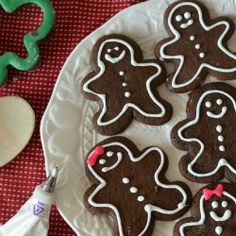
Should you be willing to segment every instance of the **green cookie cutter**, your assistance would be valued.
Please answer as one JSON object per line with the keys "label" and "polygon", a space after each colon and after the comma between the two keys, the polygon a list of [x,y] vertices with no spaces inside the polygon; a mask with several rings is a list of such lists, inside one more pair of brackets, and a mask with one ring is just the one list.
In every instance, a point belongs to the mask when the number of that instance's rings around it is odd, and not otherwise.
{"label": "green cookie cutter", "polygon": [[43,14],[43,20],[41,24],[37,30],[27,33],[23,38],[23,42],[25,47],[27,51],[27,57],[25,58],[19,57],[16,53],[12,52],[6,52],[0,56],[0,86],[6,81],[8,74],[8,66],[10,65],[16,69],[24,71],[32,69],[36,65],[39,60],[40,53],[38,45],[39,41],[45,38],[51,30],[54,24],[55,20],[55,15],[53,7],[50,0],[0,0],[0,5],[5,12],[9,13],[13,12],[20,7],[27,4],[32,4],[36,5],[40,7]]}

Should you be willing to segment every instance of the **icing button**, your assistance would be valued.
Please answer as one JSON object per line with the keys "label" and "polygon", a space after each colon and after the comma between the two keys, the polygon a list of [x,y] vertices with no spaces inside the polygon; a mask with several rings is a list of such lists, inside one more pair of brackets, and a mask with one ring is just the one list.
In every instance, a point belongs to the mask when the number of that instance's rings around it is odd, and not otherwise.
{"label": "icing button", "polygon": [[128,84],[125,82],[123,82],[122,85],[124,87],[126,87]]}
{"label": "icing button", "polygon": [[139,195],[141,196],[138,196],[137,200],[140,202],[144,201],[145,199],[143,195]]}
{"label": "icing button", "polygon": [[225,147],[222,145],[220,145],[219,148],[219,150],[223,152],[224,150],[225,152]]}
{"label": "icing button", "polygon": [[224,137],[221,135],[218,136],[218,141],[221,142],[225,141],[224,140]]}
{"label": "icing button", "polygon": [[195,40],[195,36],[190,36],[189,40],[190,38],[190,41],[194,41]]}
{"label": "icing button", "polygon": [[131,193],[137,193],[138,191],[139,190],[135,187],[131,187],[130,190]]}
{"label": "icing button", "polygon": [[215,229],[215,233],[218,235],[221,235],[222,231],[223,233],[223,228],[221,226],[217,226]]}
{"label": "icing button", "polygon": [[205,57],[205,53],[201,52],[199,55],[200,58],[204,58]]}
{"label": "icing button", "polygon": [[131,96],[131,93],[127,91],[127,92],[124,93],[124,96],[128,98],[129,97]]}
{"label": "icing button", "polygon": [[124,76],[125,72],[124,71],[120,71],[119,74],[120,76]]}
{"label": "icing button", "polygon": [[200,44],[196,44],[195,47],[196,49],[200,49]]}
{"label": "icing button", "polygon": [[221,133],[222,131],[222,126],[221,125],[217,125],[216,130],[217,132]]}
{"label": "icing button", "polygon": [[121,181],[125,184],[128,184],[130,182],[129,178],[125,177],[121,179],[123,180]]}

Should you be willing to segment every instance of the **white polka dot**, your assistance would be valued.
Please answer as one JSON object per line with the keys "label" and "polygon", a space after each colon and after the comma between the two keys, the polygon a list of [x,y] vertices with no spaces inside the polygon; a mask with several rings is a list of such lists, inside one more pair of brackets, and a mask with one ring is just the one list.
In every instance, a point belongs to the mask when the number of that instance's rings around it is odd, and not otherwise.
{"label": "white polka dot", "polygon": [[201,52],[199,55],[200,58],[204,58],[205,57],[205,53]]}
{"label": "white polka dot", "polygon": [[216,103],[218,104],[216,105],[222,105],[223,102],[222,99],[217,99]]}
{"label": "white polka dot", "polygon": [[176,18],[177,23],[178,22],[182,21],[183,17],[181,15],[177,15]]}
{"label": "white polka dot", "polygon": [[220,145],[219,148],[220,151],[224,152],[225,151],[225,147],[222,145]]}
{"label": "white polka dot", "polygon": [[105,154],[109,157],[111,157],[114,153],[111,151],[109,151]]}
{"label": "white polka dot", "polygon": [[140,197],[139,195],[137,199],[140,203],[141,202],[145,200],[144,196],[140,195]]}
{"label": "white polka dot", "polygon": [[123,82],[122,85],[124,87],[126,87],[128,84],[125,82]]}
{"label": "white polka dot", "polygon": [[217,201],[213,201],[211,204],[212,208],[216,209],[217,207],[218,209],[218,202]]}
{"label": "white polka dot", "polygon": [[121,76],[122,76],[126,73],[124,71],[120,71],[119,74]]}
{"label": "white polka dot", "polygon": [[226,208],[228,206],[228,202],[226,201],[224,201],[221,203],[222,207]]}
{"label": "white polka dot", "polygon": [[129,97],[131,96],[131,93],[127,91],[127,92],[124,93],[124,96],[128,98]]}
{"label": "white polka dot", "polygon": [[190,19],[191,17],[191,13],[189,12],[185,12],[184,15],[185,20],[186,19]]}
{"label": "white polka dot", "polygon": [[138,191],[139,190],[135,187],[131,187],[130,190],[131,193],[137,193]]}
{"label": "white polka dot", "polygon": [[200,44],[196,44],[195,47],[196,49],[200,49]]}
{"label": "white polka dot", "polygon": [[104,165],[106,162],[106,160],[104,159],[100,159],[99,162],[100,165]]}
{"label": "white polka dot", "polygon": [[213,105],[212,104],[210,101],[207,101],[205,104],[206,107],[209,108]]}
{"label": "white polka dot", "polygon": [[129,178],[125,177],[121,179],[123,180],[121,181],[125,184],[128,184],[130,182]]}
{"label": "white polka dot", "polygon": [[222,131],[222,126],[221,125],[217,125],[216,130],[217,132],[221,133]]}

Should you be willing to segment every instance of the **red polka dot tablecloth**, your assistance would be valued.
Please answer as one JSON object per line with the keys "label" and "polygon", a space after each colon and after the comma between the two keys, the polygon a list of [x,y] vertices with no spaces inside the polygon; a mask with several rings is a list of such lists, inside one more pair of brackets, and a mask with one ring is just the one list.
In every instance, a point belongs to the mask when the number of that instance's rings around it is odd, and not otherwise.
{"label": "red polka dot tablecloth", "polygon": [[[3,224],[14,215],[24,203],[31,195],[34,190],[36,185],[42,182],[45,178],[44,161],[43,153],[39,133],[39,129],[40,121],[49,100],[58,75],[66,59],[77,44],[86,36],[105,22],[121,10],[129,6],[144,1],[142,0],[54,0],[52,1],[56,14],[56,23],[53,30],[48,37],[40,44],[41,58],[39,65],[34,70],[26,72],[22,72],[10,69],[7,83],[0,88],[0,96],[9,95],[17,95],[27,100],[32,106],[36,114],[36,127],[32,138],[27,146],[22,153],[6,166],[0,168],[0,223]],[[35,29],[40,25],[43,15],[39,8],[34,5],[26,5],[12,14],[6,13],[1,9],[0,14],[1,31],[0,32],[0,55],[7,51],[13,51],[22,56],[26,55],[22,40],[24,34]],[[53,206],[50,221],[50,225],[49,236],[65,236],[76,235],[69,227],[60,216]]]}

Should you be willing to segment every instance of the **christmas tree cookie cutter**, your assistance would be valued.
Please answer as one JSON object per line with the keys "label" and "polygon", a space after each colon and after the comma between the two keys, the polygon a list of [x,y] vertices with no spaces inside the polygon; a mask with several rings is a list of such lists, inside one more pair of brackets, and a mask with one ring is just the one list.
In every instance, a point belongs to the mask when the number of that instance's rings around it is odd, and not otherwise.
{"label": "christmas tree cookie cutter", "polygon": [[23,58],[19,56],[13,52],[6,52],[0,56],[0,86],[6,81],[8,74],[8,66],[11,66],[16,69],[26,71],[32,69],[36,65],[39,60],[40,52],[38,45],[39,42],[46,37],[51,30],[54,24],[55,20],[55,15],[53,7],[50,0],[0,0],[0,5],[6,13],[12,13],[19,8],[24,5],[33,4],[39,7],[43,13],[43,19],[41,25],[35,30],[24,35],[23,42],[27,52],[27,57]]}

